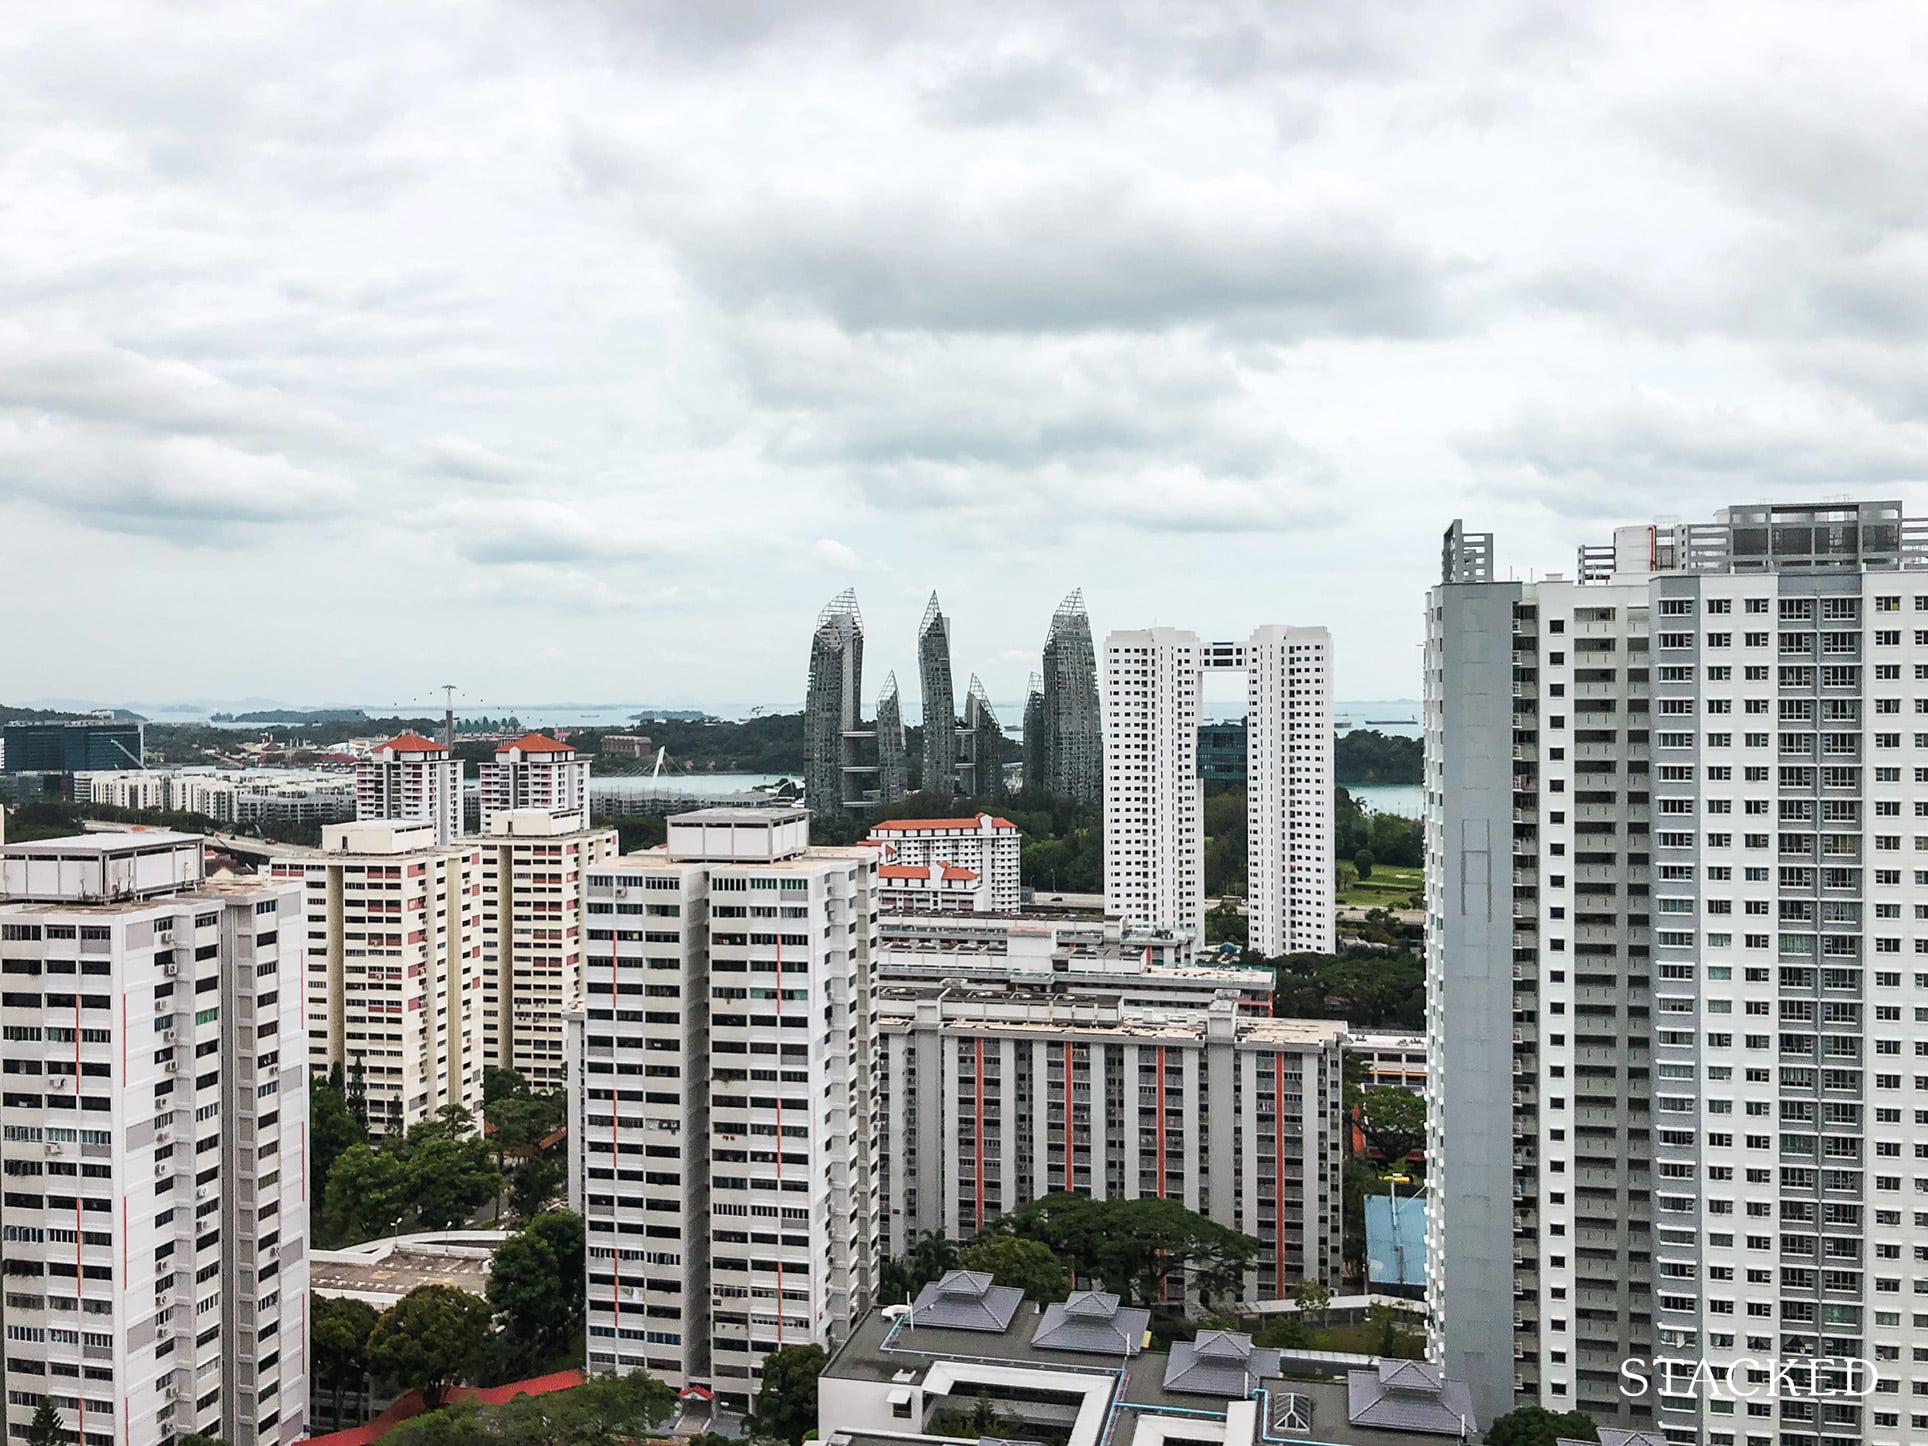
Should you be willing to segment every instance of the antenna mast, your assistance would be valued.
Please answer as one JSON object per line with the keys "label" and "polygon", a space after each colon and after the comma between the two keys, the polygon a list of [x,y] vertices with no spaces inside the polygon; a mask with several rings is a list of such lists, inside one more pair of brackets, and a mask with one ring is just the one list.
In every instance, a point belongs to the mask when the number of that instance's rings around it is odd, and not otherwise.
{"label": "antenna mast", "polygon": [[440,685],[445,694],[445,712],[443,744],[452,751],[454,739],[454,719],[452,699],[458,685]]}

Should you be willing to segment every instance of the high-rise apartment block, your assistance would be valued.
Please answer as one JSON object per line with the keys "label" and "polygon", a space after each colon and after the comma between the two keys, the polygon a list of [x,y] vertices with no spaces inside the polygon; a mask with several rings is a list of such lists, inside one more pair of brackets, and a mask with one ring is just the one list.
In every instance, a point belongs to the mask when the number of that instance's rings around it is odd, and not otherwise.
{"label": "high-rise apartment block", "polygon": [[493,819],[503,812],[536,810],[572,816],[576,828],[587,829],[590,822],[590,759],[578,757],[571,746],[537,732],[497,747],[494,760],[479,767],[480,833],[491,833]]}
{"label": "high-rise apartment block", "polygon": [[[1429,1300],[1434,1350],[1470,1383],[1482,1419],[1521,1400],[1708,1446],[1912,1440],[1928,1430],[1928,1364],[1919,1359],[1928,1295],[1928,1072],[1928,972],[1909,963],[1928,950],[1928,730],[1912,731],[1928,711],[1928,527],[1891,502],[1733,507],[1706,524],[1619,528],[1610,547],[1583,548],[1576,577],[1496,581],[1490,536],[1448,530],[1441,584],[1429,594],[1425,690],[1428,892]],[[1769,1385],[1749,1402],[1696,1391],[1629,1399],[1620,1392],[1620,1361],[1663,1354],[1705,1360],[1722,1376],[1740,1358],[1846,1357],[1873,1361],[1888,1381],[1872,1396],[1818,1399]]]}
{"label": "high-rise apartment block", "polygon": [[982,813],[966,819],[896,819],[880,821],[872,826],[868,841],[882,848],[884,866],[930,867],[945,864],[973,874],[983,896],[983,907],[976,912],[1014,912],[1021,906],[1020,868],[1021,834],[1009,820]]}
{"label": "high-rise apartment block", "polygon": [[591,867],[619,854],[618,837],[614,829],[585,829],[567,814],[509,811],[494,816],[490,833],[468,840],[480,849],[481,953],[484,1065],[516,1069],[538,1092],[564,1087],[567,1077],[563,1014],[581,999],[587,957],[583,933],[584,885]]}
{"label": "high-rise apartment block", "polygon": [[1221,991],[1200,1008],[1165,1000],[1157,1011],[1127,1007],[1107,980],[1056,977],[1044,984],[939,982],[886,984],[877,993],[879,1177],[887,1255],[902,1256],[927,1230],[966,1240],[1004,1213],[1053,1192],[1076,1192],[1097,1199],[1168,1198],[1257,1239],[1261,1249],[1247,1280],[1244,1299],[1284,1299],[1302,1278],[1337,1284],[1341,1235],[1340,1022],[1260,1018],[1240,1011],[1237,991]]}
{"label": "high-rise apartment block", "polygon": [[413,734],[403,734],[371,749],[356,765],[356,819],[363,821],[425,821],[434,825],[438,843],[450,843],[462,834],[462,765],[445,745]]}
{"label": "high-rise apartment block", "polygon": [[597,1370],[647,1368],[674,1384],[703,1383],[733,1410],[750,1405],[764,1357],[779,1346],[843,1341],[870,1302],[878,1225],[871,1172],[870,972],[876,939],[876,862],[870,849],[810,849],[807,815],[799,809],[708,809],[670,819],[666,848],[594,863],[587,871],[586,1009],[572,1014],[571,1194],[587,1218],[588,1365]]}
{"label": "high-rise apartment block", "polygon": [[327,826],[320,851],[291,851],[270,864],[271,876],[302,881],[307,926],[290,937],[306,937],[307,1057],[314,1070],[325,1073],[337,1066],[365,1097],[368,1121],[376,1128],[400,1133],[452,1103],[480,1111],[483,1056],[482,840],[438,844],[433,824],[377,822]]}
{"label": "high-rise apartment block", "polygon": [[195,1432],[249,1445],[290,1443],[304,1434],[307,1414],[307,1077],[298,964],[281,964],[282,940],[300,936],[300,888],[286,882],[204,880],[200,837],[158,832],[95,834],[0,848],[0,1022],[4,1025],[6,1090],[0,1097],[0,1162],[6,1186],[0,1269],[5,1276],[6,1434],[23,1439],[41,1398],[51,1398],[65,1430],[85,1446],[168,1441]]}
{"label": "high-rise apartment block", "polygon": [[1265,626],[1243,643],[1202,643],[1194,633],[1168,628],[1112,633],[1105,647],[1105,895],[1107,912],[1204,936],[1203,793],[1197,758],[1202,678],[1206,671],[1241,671],[1247,674],[1248,720],[1247,796],[1251,948],[1269,956],[1298,951],[1331,952],[1335,936],[1332,888],[1333,774],[1330,635],[1324,629]]}

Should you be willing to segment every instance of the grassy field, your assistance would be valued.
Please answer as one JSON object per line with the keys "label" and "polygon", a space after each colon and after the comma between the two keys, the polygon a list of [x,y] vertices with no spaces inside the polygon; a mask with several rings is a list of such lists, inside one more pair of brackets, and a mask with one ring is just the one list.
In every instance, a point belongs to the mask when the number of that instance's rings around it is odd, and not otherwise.
{"label": "grassy field", "polygon": [[1422,892],[1422,869],[1380,865],[1375,867],[1369,880],[1361,881],[1353,877],[1350,866],[1342,866],[1341,875],[1344,882],[1338,901],[1342,906],[1404,908],[1412,897]]}

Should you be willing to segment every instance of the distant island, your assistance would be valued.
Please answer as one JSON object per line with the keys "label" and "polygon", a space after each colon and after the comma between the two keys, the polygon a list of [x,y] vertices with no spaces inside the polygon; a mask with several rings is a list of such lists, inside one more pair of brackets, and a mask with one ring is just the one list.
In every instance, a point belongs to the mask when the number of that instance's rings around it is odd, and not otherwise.
{"label": "distant island", "polygon": [[360,724],[370,721],[368,715],[361,709],[271,709],[245,712],[236,714],[212,713],[209,721],[215,723],[272,724]]}
{"label": "distant island", "polygon": [[702,710],[678,709],[650,709],[646,708],[628,716],[638,723],[659,722],[703,722],[712,716]]}

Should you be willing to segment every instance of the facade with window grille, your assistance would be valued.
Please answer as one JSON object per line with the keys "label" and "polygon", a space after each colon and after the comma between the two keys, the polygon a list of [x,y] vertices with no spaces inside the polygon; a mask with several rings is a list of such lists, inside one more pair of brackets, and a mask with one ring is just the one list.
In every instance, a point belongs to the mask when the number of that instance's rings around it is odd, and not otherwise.
{"label": "facade with window grille", "polygon": [[838,1345],[870,1305],[878,1222],[872,1170],[870,973],[876,948],[877,865],[869,848],[810,849],[804,810],[719,808],[672,817],[665,848],[598,862],[587,871],[584,1008],[571,1013],[571,1193],[586,1219],[589,1369],[646,1368],[675,1385],[705,1385],[731,1410],[749,1408],[765,1356],[782,1345]]}
{"label": "facade with window grille", "polygon": [[164,1441],[196,1432],[250,1445],[291,1442],[304,1434],[307,1414],[307,1081],[298,944],[282,964],[283,939],[300,938],[301,888],[291,882],[203,880],[201,838],[154,831],[52,840],[0,848],[0,1016],[6,1068],[0,1102],[0,1166],[6,1186],[0,1232],[8,1437],[22,1440],[42,1396],[51,1398],[66,1432],[85,1446]]}
{"label": "facade with window grille", "polygon": [[[1915,1440],[1928,1431],[1928,1256],[1928,527],[1889,502],[1731,508],[1712,523],[1618,529],[1611,547],[1582,548],[1578,581],[1494,582],[1490,538],[1449,531],[1442,584],[1430,594],[1426,674],[1431,1296],[1434,1348],[1471,1383],[1482,1415],[1527,1401],[1710,1446]],[[1835,1355],[1873,1360],[1888,1380],[1867,1399],[1622,1397],[1619,1361],[1662,1354],[1731,1362]]]}
{"label": "facade with window grille", "polygon": [[1341,1250],[1340,1022],[1260,1018],[1239,1012],[1237,993],[1224,991],[1204,1005],[1131,1008],[1102,981],[1039,987],[998,983],[893,984],[878,991],[879,1178],[887,1255],[903,1256],[926,1231],[966,1241],[1002,1214],[1056,1191],[1102,1199],[1168,1198],[1257,1239],[1260,1247],[1243,1299],[1283,1299],[1306,1277],[1337,1285]]}

